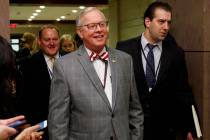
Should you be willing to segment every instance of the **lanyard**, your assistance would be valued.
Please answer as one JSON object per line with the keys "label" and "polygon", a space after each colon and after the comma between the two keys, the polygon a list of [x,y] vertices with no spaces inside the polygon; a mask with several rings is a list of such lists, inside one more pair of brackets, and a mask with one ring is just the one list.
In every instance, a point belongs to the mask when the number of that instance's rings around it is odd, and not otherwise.
{"label": "lanyard", "polygon": [[53,72],[51,71],[48,65],[47,64],[47,68],[51,79],[52,79]]}
{"label": "lanyard", "polygon": [[[141,47],[141,50],[143,54],[144,58],[146,62],[147,64],[148,62],[148,65],[151,70],[153,74],[153,75],[157,80],[157,75],[159,68],[160,70],[160,66],[161,60],[160,62],[161,58],[161,55],[158,63],[158,66],[155,72],[153,71],[152,71],[152,67],[146,56],[142,47],[143,46],[139,46]],[[162,54],[162,53],[161,52],[161,54]]]}
{"label": "lanyard", "polygon": [[102,83],[103,88],[105,89],[106,83],[107,72],[108,66],[108,61],[103,62],[105,63],[105,67],[104,78],[104,83]]}

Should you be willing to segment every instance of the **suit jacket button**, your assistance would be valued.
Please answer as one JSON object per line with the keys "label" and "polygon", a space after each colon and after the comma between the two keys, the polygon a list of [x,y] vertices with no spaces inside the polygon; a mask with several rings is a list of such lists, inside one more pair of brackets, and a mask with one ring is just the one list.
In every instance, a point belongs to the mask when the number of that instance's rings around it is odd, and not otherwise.
{"label": "suit jacket button", "polygon": [[112,114],[111,117],[114,118],[114,114]]}
{"label": "suit jacket button", "polygon": [[110,140],[113,140],[113,136],[110,136]]}

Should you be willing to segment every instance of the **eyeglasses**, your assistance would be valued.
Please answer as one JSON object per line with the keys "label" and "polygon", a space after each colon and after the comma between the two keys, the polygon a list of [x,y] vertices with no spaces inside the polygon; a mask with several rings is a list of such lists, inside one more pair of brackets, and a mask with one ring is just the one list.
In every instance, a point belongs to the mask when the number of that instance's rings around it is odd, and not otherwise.
{"label": "eyeglasses", "polygon": [[82,27],[85,26],[90,30],[95,31],[96,30],[98,26],[102,29],[105,29],[107,27],[108,23],[108,21],[101,21],[103,22],[96,23],[92,23],[80,26],[78,27]]}

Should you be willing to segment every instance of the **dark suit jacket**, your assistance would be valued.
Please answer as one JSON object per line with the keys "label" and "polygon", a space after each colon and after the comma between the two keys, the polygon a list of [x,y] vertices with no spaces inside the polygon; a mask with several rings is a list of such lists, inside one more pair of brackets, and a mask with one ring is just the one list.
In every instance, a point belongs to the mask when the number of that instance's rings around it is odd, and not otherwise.
{"label": "dark suit jacket", "polygon": [[47,119],[48,111],[48,106],[50,90],[50,85],[51,81],[50,76],[48,72],[47,65],[45,61],[43,53],[40,50],[39,52],[35,54],[30,58],[21,62],[20,67],[20,71],[22,72],[23,82],[24,87],[23,92],[19,99],[19,108],[21,112],[25,115],[30,124],[35,124]]}
{"label": "dark suit jacket", "polygon": [[[41,50],[40,51],[29,58],[22,60],[19,64],[20,70],[22,74],[23,84],[23,91],[19,98],[18,103],[18,107],[19,113],[25,115],[28,122],[29,123],[33,125],[45,120],[47,120],[48,114],[49,99],[50,91],[50,87],[51,81],[46,62],[43,54]],[[45,132],[43,138],[45,140],[49,139],[48,138],[48,136],[47,129],[44,129]]]}
{"label": "dark suit jacket", "polygon": [[[192,117],[191,113],[192,95],[189,87],[187,71],[185,62],[185,58],[183,50],[177,46],[175,42],[171,41],[172,39],[167,37],[163,42],[162,51],[160,62],[160,67],[156,85],[155,86],[149,94],[149,92],[144,72],[142,63],[141,48],[141,37],[140,36],[126,41],[118,42],[117,45],[117,49],[124,51],[131,55],[133,57],[134,71],[136,80],[137,88],[142,105],[145,116],[145,132],[145,137],[147,137],[146,135],[154,135],[153,137],[156,139],[166,139],[170,138],[175,137],[175,135],[180,129],[184,132],[191,131],[190,128],[192,128]],[[147,133],[147,124],[151,132]]]}

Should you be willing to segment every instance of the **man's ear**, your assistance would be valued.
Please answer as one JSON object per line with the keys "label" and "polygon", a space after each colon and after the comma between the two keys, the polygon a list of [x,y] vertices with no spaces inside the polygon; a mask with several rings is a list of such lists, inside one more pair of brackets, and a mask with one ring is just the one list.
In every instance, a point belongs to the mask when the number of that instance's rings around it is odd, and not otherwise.
{"label": "man's ear", "polygon": [[145,18],[144,23],[145,21],[145,26],[148,27],[149,27],[151,22],[150,18],[146,17],[148,18]]}
{"label": "man's ear", "polygon": [[78,29],[77,27],[76,32],[79,36],[82,40],[83,38],[82,31],[79,27]]}

